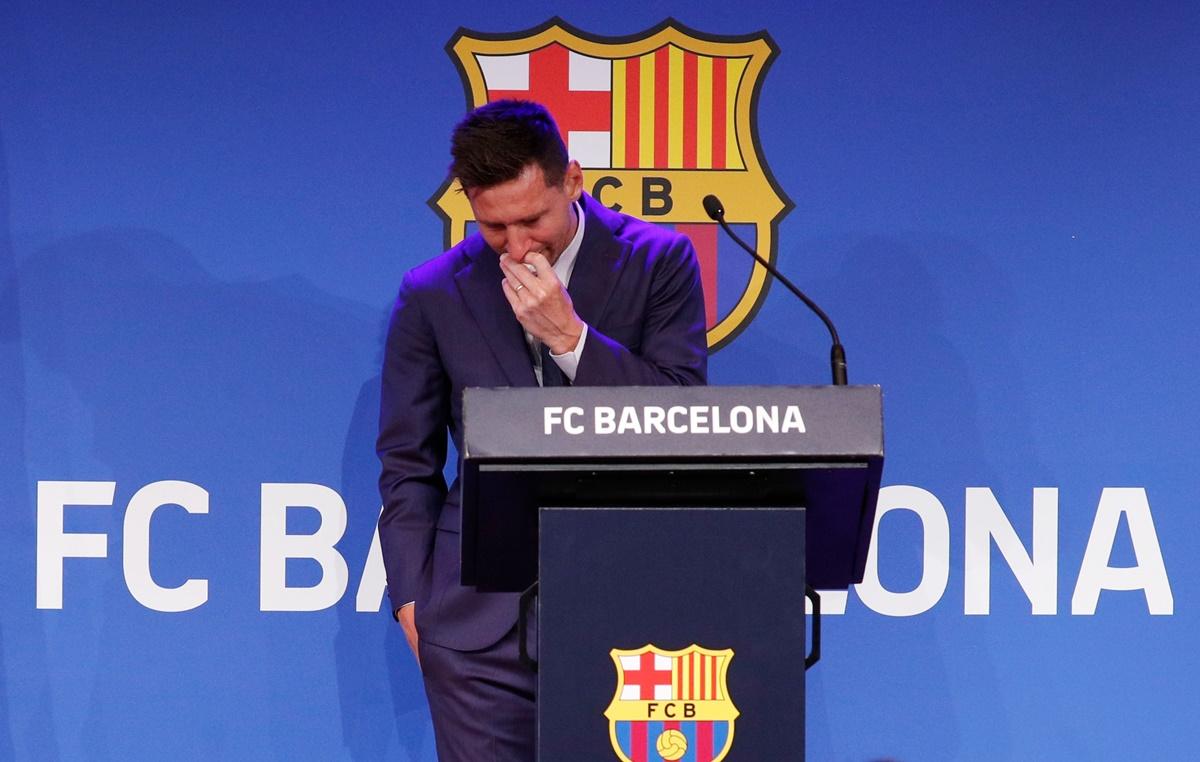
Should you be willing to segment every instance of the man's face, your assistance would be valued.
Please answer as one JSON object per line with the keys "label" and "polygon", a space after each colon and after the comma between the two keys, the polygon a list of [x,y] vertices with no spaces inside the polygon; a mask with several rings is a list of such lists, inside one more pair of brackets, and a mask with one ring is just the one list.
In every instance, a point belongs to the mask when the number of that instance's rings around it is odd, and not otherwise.
{"label": "man's face", "polygon": [[571,240],[577,227],[572,205],[580,196],[583,179],[578,162],[570,161],[561,185],[547,186],[541,167],[535,163],[528,165],[517,178],[494,186],[468,189],[466,194],[482,235],[490,247],[498,253],[507,253],[516,262],[523,263],[527,255],[539,251],[553,264]]}

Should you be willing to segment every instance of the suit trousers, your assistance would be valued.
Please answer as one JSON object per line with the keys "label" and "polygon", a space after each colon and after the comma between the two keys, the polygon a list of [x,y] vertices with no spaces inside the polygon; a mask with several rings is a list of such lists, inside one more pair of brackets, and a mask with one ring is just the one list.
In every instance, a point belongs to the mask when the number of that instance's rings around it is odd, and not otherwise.
{"label": "suit trousers", "polygon": [[420,661],[434,729],[439,762],[531,762],[535,759],[536,727],[536,672],[520,662],[516,626],[490,647],[475,651],[460,651],[419,640]]}

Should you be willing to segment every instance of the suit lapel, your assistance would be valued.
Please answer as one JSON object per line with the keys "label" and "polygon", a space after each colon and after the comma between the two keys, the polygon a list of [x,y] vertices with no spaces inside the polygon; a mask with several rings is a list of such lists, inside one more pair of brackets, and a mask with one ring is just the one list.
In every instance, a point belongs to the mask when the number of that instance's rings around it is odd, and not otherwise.
{"label": "suit lapel", "polygon": [[498,262],[498,256],[485,245],[481,244],[469,255],[470,263],[456,274],[455,280],[464,300],[488,346],[511,386],[537,386],[523,331],[502,291],[501,284],[502,274]]}
{"label": "suit lapel", "polygon": [[620,218],[610,212],[590,196],[584,195],[581,200],[586,216],[584,235],[579,254],[572,273],[568,290],[576,312],[584,322],[598,327],[629,250],[615,238],[614,231],[621,223]]}

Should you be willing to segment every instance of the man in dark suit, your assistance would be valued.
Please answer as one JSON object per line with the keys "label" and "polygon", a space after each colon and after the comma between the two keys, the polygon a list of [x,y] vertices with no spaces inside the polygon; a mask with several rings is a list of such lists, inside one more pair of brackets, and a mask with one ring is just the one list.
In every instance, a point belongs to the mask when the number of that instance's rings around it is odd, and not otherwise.
{"label": "man in dark suit", "polygon": [[391,318],[383,371],[380,437],[382,514],[378,526],[392,608],[421,664],[441,760],[533,760],[536,675],[517,661],[517,595],[481,593],[460,584],[460,504],[457,478],[448,490],[442,475],[449,436],[461,447],[461,393],[467,387],[558,385],[700,385],[707,379],[704,309],[697,258],[687,238],[611,211],[584,193],[579,163],[569,160],[557,127],[545,108],[528,102],[500,101],[475,109],[454,129],[451,172],[464,188],[480,232],[405,274]]}

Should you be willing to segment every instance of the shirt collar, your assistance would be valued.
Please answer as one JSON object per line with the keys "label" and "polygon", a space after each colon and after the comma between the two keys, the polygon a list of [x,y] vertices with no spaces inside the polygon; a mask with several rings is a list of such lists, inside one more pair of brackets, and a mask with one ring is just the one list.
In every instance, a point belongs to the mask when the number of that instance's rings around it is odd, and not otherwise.
{"label": "shirt collar", "polygon": [[574,204],[577,220],[577,229],[571,241],[555,262],[554,267],[555,273],[564,286],[568,285],[581,245],[584,233],[585,216],[581,205],[577,200]]}

